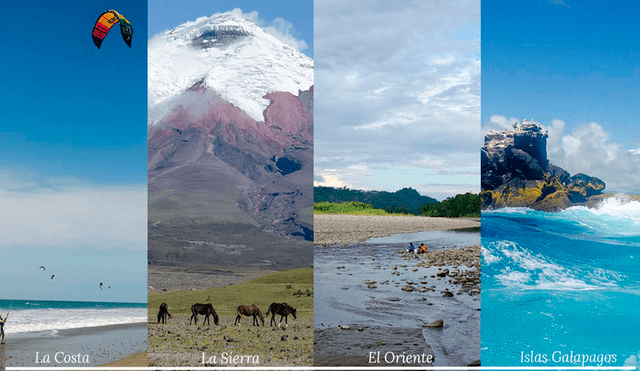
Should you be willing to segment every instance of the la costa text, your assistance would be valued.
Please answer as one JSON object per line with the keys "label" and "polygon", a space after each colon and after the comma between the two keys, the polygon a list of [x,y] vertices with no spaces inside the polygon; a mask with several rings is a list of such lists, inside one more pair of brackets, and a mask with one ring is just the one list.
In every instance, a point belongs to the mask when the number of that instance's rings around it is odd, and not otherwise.
{"label": "la costa text", "polygon": [[89,355],[80,353],[76,354],[67,354],[62,351],[55,353],[52,358],[51,354],[46,354],[40,355],[40,351],[35,353],[35,363],[38,364],[53,364],[51,363],[60,364],[89,364],[90,362]]}

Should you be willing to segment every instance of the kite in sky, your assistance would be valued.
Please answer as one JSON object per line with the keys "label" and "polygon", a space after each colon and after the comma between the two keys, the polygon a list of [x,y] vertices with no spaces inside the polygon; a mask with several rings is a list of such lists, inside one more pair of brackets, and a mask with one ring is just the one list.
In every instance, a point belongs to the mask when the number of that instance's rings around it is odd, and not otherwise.
{"label": "kite in sky", "polygon": [[115,10],[108,10],[101,14],[94,26],[92,36],[95,44],[99,49],[103,41],[109,31],[116,23],[120,23],[121,34],[126,44],[131,48],[132,35],[133,31],[130,22],[123,16]]}

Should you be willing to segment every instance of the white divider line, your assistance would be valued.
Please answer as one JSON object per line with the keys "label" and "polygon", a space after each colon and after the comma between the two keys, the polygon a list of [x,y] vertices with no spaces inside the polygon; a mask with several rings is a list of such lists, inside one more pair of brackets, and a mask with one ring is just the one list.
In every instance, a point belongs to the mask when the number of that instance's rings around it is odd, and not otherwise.
{"label": "white divider line", "polygon": [[279,367],[262,367],[258,366],[250,367],[125,367],[39,367],[6,367],[6,371],[31,371],[35,370],[68,371],[77,371],[81,370],[96,371],[120,371],[124,370],[137,371],[172,370],[178,371],[199,370],[233,370],[237,371],[242,370],[269,371],[318,371],[322,370],[333,371],[382,370],[430,370],[435,371],[440,370],[444,371],[483,370],[493,370],[497,371],[506,370],[589,370],[597,371],[612,370],[638,370],[633,366],[608,367],[586,366],[570,366],[560,367],[543,366],[539,367],[531,366],[518,367],[512,366],[491,366],[469,367],[408,367],[404,366],[392,367],[369,366],[347,367],[339,366]]}

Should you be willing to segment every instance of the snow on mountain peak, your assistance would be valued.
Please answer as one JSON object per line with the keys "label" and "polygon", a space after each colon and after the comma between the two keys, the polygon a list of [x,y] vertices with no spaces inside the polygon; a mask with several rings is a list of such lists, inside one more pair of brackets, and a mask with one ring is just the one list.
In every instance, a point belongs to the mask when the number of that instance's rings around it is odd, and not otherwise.
{"label": "snow on mountain peak", "polygon": [[193,22],[188,22],[150,40],[148,54],[149,114],[150,126],[159,121],[166,110],[164,103],[171,105],[172,98],[176,97],[198,83],[214,91],[225,100],[240,108],[256,121],[264,121],[263,112],[270,102],[262,96],[272,92],[283,91],[297,95],[299,90],[308,90],[313,83],[313,60],[295,49],[271,36],[251,21],[226,13],[207,17],[203,17]]}

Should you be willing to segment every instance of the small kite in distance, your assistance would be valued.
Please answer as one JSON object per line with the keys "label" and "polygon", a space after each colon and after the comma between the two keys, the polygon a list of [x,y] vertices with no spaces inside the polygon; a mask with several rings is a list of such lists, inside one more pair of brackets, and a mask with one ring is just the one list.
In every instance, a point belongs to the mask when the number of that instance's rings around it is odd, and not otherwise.
{"label": "small kite in distance", "polygon": [[51,275],[51,280],[53,280],[55,276],[56,275]]}
{"label": "small kite in distance", "polygon": [[109,10],[102,13],[95,24],[92,33],[94,44],[100,49],[102,43],[109,31],[116,23],[120,23],[121,34],[126,44],[131,48],[132,35],[133,31],[130,22],[123,16],[115,10]]}
{"label": "small kite in distance", "polygon": [[45,271],[46,271],[46,268],[44,266],[40,266],[39,269],[41,268],[42,269]]}

